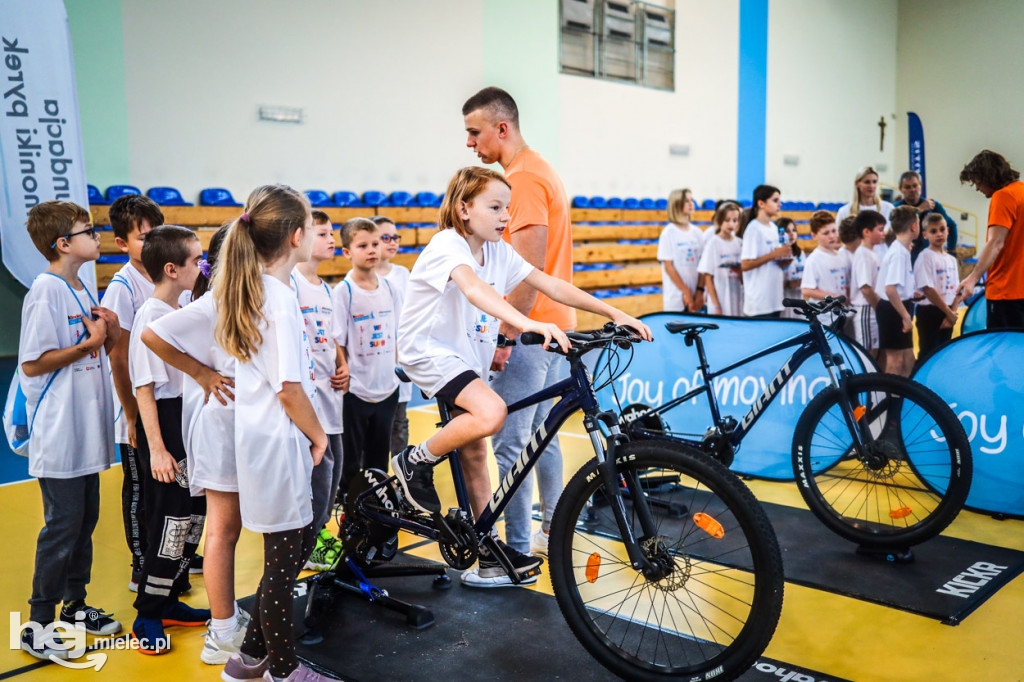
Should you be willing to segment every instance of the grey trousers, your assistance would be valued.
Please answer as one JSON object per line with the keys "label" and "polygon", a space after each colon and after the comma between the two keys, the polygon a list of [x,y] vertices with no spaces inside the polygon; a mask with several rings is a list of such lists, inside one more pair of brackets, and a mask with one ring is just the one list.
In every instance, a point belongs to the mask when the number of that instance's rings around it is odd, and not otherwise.
{"label": "grey trousers", "polygon": [[[526,397],[568,376],[568,363],[564,357],[546,351],[539,345],[524,346],[520,344],[514,346],[505,370],[501,372],[492,372],[490,385],[508,405]],[[543,422],[554,401],[549,401],[509,414],[502,430],[491,439],[498,465],[499,475],[503,478],[512,467],[534,432]],[[548,530],[554,509],[563,489],[562,457],[558,437],[555,436],[534,467],[538,481],[543,527]],[[506,542],[517,550],[528,554],[530,547],[533,477],[531,472],[504,511]]]}
{"label": "grey trousers", "polygon": [[67,479],[37,478],[42,493],[44,525],[38,536],[32,585],[32,595],[29,601],[31,620],[40,623],[51,623],[55,617],[55,608],[58,603],[86,599],[86,587],[90,581],[93,555],[92,535],[99,519],[100,501],[99,473]]}
{"label": "grey trousers", "polygon": [[319,465],[314,466],[311,479],[313,516],[313,531],[318,534],[330,518],[332,509],[338,492],[338,488],[342,472],[343,453],[342,434],[328,434],[328,447]]}

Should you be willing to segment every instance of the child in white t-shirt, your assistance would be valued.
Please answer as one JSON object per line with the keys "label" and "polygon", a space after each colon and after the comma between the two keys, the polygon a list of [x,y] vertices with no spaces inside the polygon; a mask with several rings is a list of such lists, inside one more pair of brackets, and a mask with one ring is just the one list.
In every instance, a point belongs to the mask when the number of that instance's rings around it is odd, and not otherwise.
{"label": "child in white t-shirt", "polygon": [[249,195],[242,215],[233,223],[225,240],[213,284],[218,317],[216,336],[218,344],[237,361],[235,379],[235,448],[241,516],[244,527],[263,535],[264,569],[246,634],[239,652],[230,656],[223,675],[235,679],[254,679],[267,672],[277,678],[308,674],[295,655],[292,612],[295,578],[314,545],[311,474],[329,445],[317,415],[312,355],[299,305],[289,280],[296,264],[309,259],[314,235],[308,199],[289,186],[260,186]]}
{"label": "child in white t-shirt", "polygon": [[776,187],[761,185],[754,190],[752,207],[742,220],[743,230],[739,235],[742,239],[741,264],[744,289],[744,315],[752,317],[780,318],[783,308],[784,271],[792,264],[793,250],[783,231],[781,240],[778,226],[772,221],[781,211],[780,192]]}
{"label": "child in white t-shirt", "polygon": [[[783,299],[802,299],[801,284],[805,266],[806,258],[798,242],[798,230],[796,222],[791,218],[783,216],[775,219],[776,226],[785,233],[785,239],[792,251],[792,260],[783,273]],[[795,313],[795,309],[785,307],[781,315],[782,319],[805,319]]]}
{"label": "child in white t-shirt", "polygon": [[[433,484],[433,467],[447,453],[459,449],[474,514],[478,519],[489,503],[491,494],[485,438],[498,432],[504,424],[507,406],[485,381],[496,349],[499,319],[521,330],[537,332],[545,336],[545,347],[554,339],[563,349],[569,347],[567,336],[556,325],[532,321],[501,298],[523,281],[553,300],[605,316],[617,324],[633,326],[647,340],[651,332],[644,324],[568,284],[534,268],[500,238],[509,220],[510,185],[502,175],[486,168],[470,167],[459,170],[449,184],[440,213],[440,230],[430,241],[413,268],[399,329],[399,362],[408,376],[429,395],[451,403],[457,415],[430,439],[395,456],[391,462],[407,500],[423,513],[440,513],[441,505]],[[494,531],[492,536],[526,582],[534,581],[542,559],[522,554],[500,541]],[[477,575],[484,578],[505,574],[495,556],[483,545]]]}
{"label": "child in white t-shirt", "polygon": [[876,308],[879,329],[880,347],[885,356],[885,371],[908,377],[914,364],[912,325],[912,315],[915,298],[915,280],[911,256],[911,247],[919,232],[919,218],[915,207],[904,205],[894,209],[890,216],[890,229],[897,236],[881,262],[879,281],[885,288],[886,297],[881,299]]}
{"label": "child in white t-shirt", "polygon": [[187,375],[183,387],[183,432],[190,492],[193,496],[206,495],[204,583],[210,605],[211,619],[199,658],[206,664],[222,665],[240,648],[250,617],[235,602],[234,556],[241,529],[234,444],[234,397],[232,391],[236,360],[221,348],[214,338],[218,312],[209,286],[211,275],[229,227],[229,223],[217,231],[210,240],[206,261],[200,261],[200,274],[192,290],[193,302],[154,321],[142,333],[141,340],[164,361]]}
{"label": "child in white t-shirt", "polygon": [[702,282],[707,294],[709,313],[718,315],[739,316],[742,312],[742,281],[740,273],[740,261],[742,242],[735,234],[738,228],[741,210],[740,205],[730,202],[725,202],[718,207],[713,218],[715,233],[707,238],[698,268],[703,277]]}
{"label": "child in white t-shirt", "polygon": [[153,285],[141,261],[141,254],[145,236],[150,230],[164,224],[164,216],[159,206],[149,198],[141,195],[125,195],[115,200],[110,208],[108,216],[117,247],[129,256],[129,262],[120,269],[107,286],[102,299],[103,305],[117,314],[123,333],[109,356],[114,389],[115,441],[118,445],[123,473],[122,492],[122,514],[126,538],[132,557],[132,575],[130,589],[136,591],[145,548],[146,536],[142,512],[144,508],[143,491],[135,449],[135,426],[138,410],[128,371],[128,350],[135,313],[152,294]]}
{"label": "child in white t-shirt", "polygon": [[183,430],[183,376],[180,371],[164,362],[143,343],[141,336],[150,323],[177,309],[181,294],[192,288],[200,271],[202,249],[196,234],[187,228],[176,226],[160,226],[147,233],[142,251],[142,262],[154,285],[153,294],[136,312],[129,349],[129,372],[139,411],[136,426],[137,457],[144,486],[146,546],[135,605],[138,614],[131,632],[145,653],[155,654],[167,652],[171,646],[164,632],[164,625],[202,626],[210,617],[209,609],[193,609],[179,600],[183,579],[201,538],[206,510],[205,497],[191,497]]}
{"label": "child in white t-shirt", "polygon": [[[118,342],[120,327],[115,313],[97,306],[93,295],[77,276],[82,266],[100,257],[99,241],[86,210],[70,202],[46,201],[30,209],[26,226],[35,246],[49,263],[47,270],[35,278],[23,303],[18,363],[20,387],[27,401],[29,474],[37,479],[42,493],[44,526],[37,539],[29,619],[42,626],[53,622],[57,603],[64,602],[58,618],[72,627],[78,615],[89,634],[112,634],[122,630],[119,622],[84,602],[92,564],[92,537],[100,514],[100,473],[114,465],[113,402],[107,355]],[[68,658],[67,645],[58,634],[35,634],[30,627],[21,632],[21,648],[36,658]]]}
{"label": "child in white t-shirt", "polygon": [[318,532],[317,545],[305,567],[310,570],[327,570],[331,568],[338,549],[337,541],[325,526],[330,517],[331,509],[338,495],[343,463],[343,390],[348,388],[348,366],[343,354],[332,336],[332,328],[335,323],[334,307],[329,286],[316,274],[320,264],[335,257],[335,245],[333,228],[329,217],[322,211],[314,209],[312,213],[314,238],[310,259],[297,265],[290,278],[297,295],[313,357],[315,381],[317,390],[315,406],[328,439],[329,445],[320,463],[313,469],[312,478],[314,529]]}
{"label": "child in white t-shirt", "polygon": [[705,240],[702,230],[689,222],[694,209],[694,201],[689,189],[672,191],[668,201],[668,216],[670,223],[664,228],[659,237],[657,256],[662,265],[663,275],[663,310],[668,311],[680,311],[698,312],[704,307],[704,292],[699,283],[700,276],[698,267]]}
{"label": "child in white t-shirt", "polygon": [[919,357],[924,358],[936,348],[951,339],[953,328],[957,320],[956,307],[956,292],[959,282],[957,262],[955,257],[945,251],[948,228],[942,214],[932,212],[925,216],[923,230],[930,246],[919,254],[914,264],[915,284],[924,296],[923,300],[919,301],[916,308],[916,322],[919,344]]}
{"label": "child in white t-shirt", "polygon": [[402,298],[386,279],[375,273],[381,248],[378,228],[370,219],[356,218],[345,222],[341,227],[342,253],[351,260],[352,268],[343,280],[335,286],[332,297],[335,312],[332,334],[349,366],[349,388],[344,405],[345,431],[343,435],[345,456],[340,487],[342,497],[347,495],[349,486],[360,470],[371,468],[387,472],[391,430],[398,399],[399,380],[396,374],[396,334]]}
{"label": "child in white t-shirt", "polygon": [[[395,223],[385,216],[376,216],[370,219],[378,226],[381,242],[381,253],[376,269],[377,274],[387,279],[399,296],[404,298],[411,272],[405,266],[390,262],[397,254],[402,237],[398,232]],[[408,428],[407,405],[412,396],[413,384],[409,382],[401,382],[399,386],[399,397],[391,432],[391,455],[401,452],[408,444]]]}
{"label": "child in white t-shirt", "polygon": [[[802,282],[802,294],[804,298],[812,300],[822,300],[828,297],[840,297],[849,298],[850,262],[840,251],[841,247],[835,219],[829,211],[816,211],[810,219],[810,230],[817,240],[817,248],[807,257]],[[818,318],[823,325],[830,325],[835,319],[836,313],[829,313]]]}
{"label": "child in white t-shirt", "polygon": [[850,304],[854,311],[852,320],[853,338],[879,362],[879,368],[883,369],[883,357],[879,349],[879,334],[875,309],[881,299],[877,290],[880,267],[880,260],[874,250],[874,246],[883,242],[885,237],[885,219],[875,211],[862,211],[856,216],[850,216],[843,220],[840,229],[841,235],[845,233],[852,244],[854,237],[858,238],[857,247],[854,251],[851,265]]}

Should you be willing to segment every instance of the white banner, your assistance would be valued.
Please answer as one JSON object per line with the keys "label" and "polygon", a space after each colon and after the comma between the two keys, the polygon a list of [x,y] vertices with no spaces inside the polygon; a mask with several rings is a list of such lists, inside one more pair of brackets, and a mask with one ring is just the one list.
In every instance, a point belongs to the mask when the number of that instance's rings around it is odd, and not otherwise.
{"label": "white banner", "polygon": [[[74,202],[88,209],[88,198],[75,77],[68,19],[62,0],[0,0],[0,151],[0,226],[4,266],[27,287],[47,266],[47,261],[35,248],[25,227],[29,209],[40,202],[57,199]],[[80,277],[95,293],[95,266],[88,262],[80,272]]]}

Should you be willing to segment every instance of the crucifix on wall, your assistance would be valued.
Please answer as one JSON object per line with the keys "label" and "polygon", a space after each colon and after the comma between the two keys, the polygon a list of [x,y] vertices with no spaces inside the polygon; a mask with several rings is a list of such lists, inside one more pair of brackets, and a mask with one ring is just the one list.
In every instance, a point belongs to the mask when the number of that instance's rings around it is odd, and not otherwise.
{"label": "crucifix on wall", "polygon": [[884,141],[885,129],[887,125],[884,116],[881,116],[877,125],[879,126],[880,130],[880,151],[884,151]]}

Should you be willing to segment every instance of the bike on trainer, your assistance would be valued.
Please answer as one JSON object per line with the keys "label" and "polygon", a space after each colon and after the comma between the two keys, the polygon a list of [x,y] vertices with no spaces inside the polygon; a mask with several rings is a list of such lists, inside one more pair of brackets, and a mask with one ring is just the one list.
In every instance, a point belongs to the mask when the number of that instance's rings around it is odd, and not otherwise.
{"label": "bike on trainer", "polygon": [[[447,454],[459,505],[445,513],[423,514],[403,499],[395,477],[371,470],[349,490],[341,527],[345,564],[339,569],[367,575],[396,554],[398,529],[437,541],[443,558],[451,567],[465,571],[477,560],[480,545],[486,545],[515,584],[522,580],[489,533],[509,501],[564,422],[579,409],[595,454],[568,482],[555,511],[549,541],[550,576],[556,600],[573,633],[598,661],[620,676],[636,680],[732,680],[747,670],[768,645],[781,613],[784,583],[780,549],[765,513],[746,486],[724,466],[684,443],[631,439],[620,431],[617,414],[600,410],[592,377],[582,357],[595,348],[632,355],[632,346],[640,340],[630,329],[609,324],[599,331],[568,334],[573,346],[566,351],[553,346],[570,364],[570,377],[508,407],[511,412],[558,397],[556,402],[479,519],[473,519],[457,452]],[[543,337],[523,333],[520,343],[542,343]],[[438,400],[442,424],[450,418],[445,404]],[[609,364],[607,382],[618,376]]]}
{"label": "bike on trainer", "polygon": [[[655,408],[634,404],[623,409],[623,427],[632,437],[680,443],[697,448],[730,467],[736,450],[775,397],[809,358],[818,356],[829,374],[830,384],[809,402],[798,421],[792,444],[792,464],[801,495],[813,513],[833,532],[859,545],[858,551],[896,561],[912,561],[911,546],[934,537],[950,524],[962,508],[970,488],[972,463],[970,443],[956,415],[940,397],[922,385],[899,376],[875,373],[853,374],[829,345],[828,336],[843,325],[846,299],[829,297],[819,303],[787,298],[783,303],[810,321],[808,330],[713,372],[709,367],[701,334],[719,328],[714,323],[666,323],[669,332],[683,334],[686,346],[696,345],[703,384]],[[740,421],[721,414],[713,385],[714,379],[746,364],[790,347],[796,349]],[[702,394],[706,397],[714,423],[703,436],[670,432],[662,414]],[[837,317],[834,323],[825,327],[817,318],[831,313]]]}

